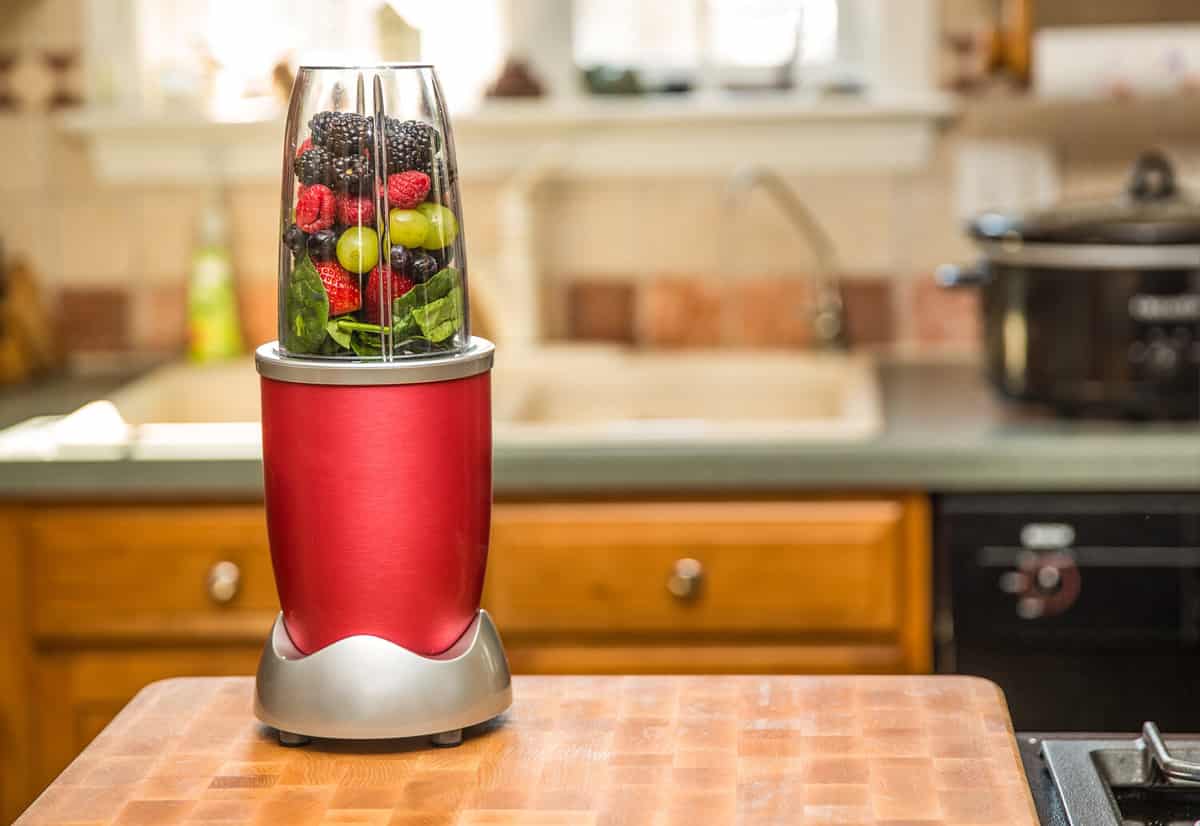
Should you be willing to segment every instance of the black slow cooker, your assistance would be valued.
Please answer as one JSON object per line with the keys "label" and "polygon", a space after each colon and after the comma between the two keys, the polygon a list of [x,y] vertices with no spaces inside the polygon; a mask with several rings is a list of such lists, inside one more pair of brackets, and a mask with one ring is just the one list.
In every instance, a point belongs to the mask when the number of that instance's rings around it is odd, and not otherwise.
{"label": "black slow cooker", "polygon": [[1110,202],[1060,206],[1026,213],[982,213],[968,227],[982,253],[981,261],[973,267],[943,266],[937,279],[946,287],[976,287],[981,290],[986,365],[990,380],[1005,397],[1048,404],[1061,414],[1165,418],[1200,418],[1200,203],[1188,199],[1179,189],[1172,166],[1164,155],[1154,150],[1138,158],[1123,196]]}

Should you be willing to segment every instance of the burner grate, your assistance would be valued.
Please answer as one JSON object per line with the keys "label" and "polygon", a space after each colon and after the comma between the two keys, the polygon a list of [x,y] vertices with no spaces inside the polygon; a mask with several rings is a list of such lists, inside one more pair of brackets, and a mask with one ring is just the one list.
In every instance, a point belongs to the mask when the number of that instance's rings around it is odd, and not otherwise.
{"label": "burner grate", "polygon": [[1042,756],[1062,803],[1069,826],[1197,826],[1200,822],[1200,740],[1178,741],[1169,749],[1154,722],[1145,722],[1141,737],[1133,740],[1103,740],[1097,739],[1043,740],[1041,747]]}

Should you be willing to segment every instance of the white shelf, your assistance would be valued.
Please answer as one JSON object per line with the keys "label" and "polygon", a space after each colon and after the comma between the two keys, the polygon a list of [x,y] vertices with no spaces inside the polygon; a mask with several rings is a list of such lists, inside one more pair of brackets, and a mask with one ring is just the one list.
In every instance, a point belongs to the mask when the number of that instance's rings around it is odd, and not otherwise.
{"label": "white shelf", "polygon": [[[923,166],[931,155],[938,125],[953,113],[948,97],[933,95],[872,99],[821,99],[767,94],[737,98],[724,96],[639,99],[590,99],[552,104],[541,101],[491,103],[453,120],[461,174],[472,179],[503,179],[537,159],[551,157],[555,175],[565,178],[711,175],[749,161],[786,172],[915,170]],[[98,176],[112,182],[278,179],[280,172],[283,126],[280,118],[216,123],[195,115],[180,117],[137,117],[124,112],[85,110],[63,116],[62,128],[87,139]]]}

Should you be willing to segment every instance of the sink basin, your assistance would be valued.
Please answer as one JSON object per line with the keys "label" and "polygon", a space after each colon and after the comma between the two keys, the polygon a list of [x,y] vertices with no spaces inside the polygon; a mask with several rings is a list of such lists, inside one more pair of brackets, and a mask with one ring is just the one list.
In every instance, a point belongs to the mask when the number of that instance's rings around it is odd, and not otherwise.
{"label": "sink basin", "polygon": [[[500,350],[494,374],[494,419],[497,444],[592,444],[640,442],[803,440],[808,441],[852,441],[870,438],[882,427],[876,372],[870,359],[862,355],[723,351],[643,355],[606,347],[558,346],[539,349],[534,357]],[[252,358],[211,366],[167,365],[51,424],[38,443],[42,458],[97,459],[237,459],[261,455],[259,385]]]}
{"label": "sink basin", "polygon": [[864,355],[757,351],[725,351],[643,354],[601,350],[577,352],[569,348],[540,352],[537,357],[507,363],[500,354],[494,376],[495,427],[497,440],[541,442],[555,441],[686,440],[864,440],[878,433],[882,421],[878,385],[872,360]]}

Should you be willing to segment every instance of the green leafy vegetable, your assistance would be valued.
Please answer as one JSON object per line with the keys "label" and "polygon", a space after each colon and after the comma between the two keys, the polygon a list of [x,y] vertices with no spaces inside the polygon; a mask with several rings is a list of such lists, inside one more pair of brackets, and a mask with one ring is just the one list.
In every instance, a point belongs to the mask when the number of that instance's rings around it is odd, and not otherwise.
{"label": "green leafy vegetable", "polygon": [[462,290],[456,285],[447,295],[415,309],[410,313],[424,335],[433,343],[440,343],[451,337],[461,329],[463,316]]}
{"label": "green leafy vegetable", "polygon": [[336,320],[339,329],[346,332],[360,331],[381,334],[386,330],[382,325],[365,322],[360,322],[348,317],[343,317]]}
{"label": "green leafy vegetable", "polygon": [[342,327],[341,324],[346,319],[340,318],[330,319],[326,327],[329,339],[336,343],[340,348],[350,349],[351,345],[351,331]]}
{"label": "green leafy vegetable", "polygon": [[285,296],[285,312],[287,320],[284,345],[288,351],[298,353],[316,353],[326,339],[329,309],[328,296],[311,260],[306,255],[292,268]]}
{"label": "green leafy vegetable", "polygon": [[450,292],[461,285],[458,270],[452,267],[445,267],[424,283],[417,285],[403,295],[393,299],[393,325],[397,337],[407,337],[417,334],[421,327],[411,316],[414,310],[446,297]]}
{"label": "green leafy vegetable", "polygon": [[360,357],[380,356],[382,352],[382,335],[375,333],[356,330],[351,333],[350,345],[352,350]]}

